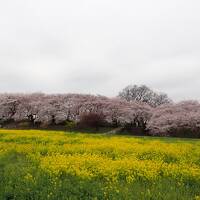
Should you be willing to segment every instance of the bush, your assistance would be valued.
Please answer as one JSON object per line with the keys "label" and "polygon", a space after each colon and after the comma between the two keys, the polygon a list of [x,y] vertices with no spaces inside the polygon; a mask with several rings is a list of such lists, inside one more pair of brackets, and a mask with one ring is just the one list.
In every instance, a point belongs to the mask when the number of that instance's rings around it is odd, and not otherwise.
{"label": "bush", "polygon": [[77,127],[77,123],[73,121],[66,121],[65,123],[65,127],[66,129],[71,131],[75,129]]}
{"label": "bush", "polygon": [[17,123],[17,127],[22,128],[27,128],[31,127],[31,122],[27,121],[22,121]]}
{"label": "bush", "polygon": [[79,125],[79,127],[84,128],[93,128],[97,129],[103,126],[104,126],[105,122],[105,120],[103,119],[105,119],[103,115],[96,113],[84,113],[86,114],[82,114],[80,118]]}

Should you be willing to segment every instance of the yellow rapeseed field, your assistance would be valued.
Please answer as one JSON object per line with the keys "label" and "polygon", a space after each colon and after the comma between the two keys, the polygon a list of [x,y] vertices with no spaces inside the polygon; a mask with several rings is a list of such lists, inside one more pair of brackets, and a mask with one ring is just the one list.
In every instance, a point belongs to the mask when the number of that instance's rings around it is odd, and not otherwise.
{"label": "yellow rapeseed field", "polygon": [[200,199],[200,141],[192,139],[159,138],[143,137],[119,136],[112,136],[101,134],[91,134],[71,133],[56,131],[22,130],[0,130],[0,199],[17,199],[21,200],[26,199],[196,199]]}

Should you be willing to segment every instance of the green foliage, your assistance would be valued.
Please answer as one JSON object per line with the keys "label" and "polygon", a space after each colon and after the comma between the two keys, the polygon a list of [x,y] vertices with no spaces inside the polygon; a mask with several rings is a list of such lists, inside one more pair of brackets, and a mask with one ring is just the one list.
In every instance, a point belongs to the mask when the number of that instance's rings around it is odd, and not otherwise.
{"label": "green foliage", "polygon": [[17,125],[18,127],[25,128],[29,128],[31,125],[32,124],[28,121],[21,121],[23,122],[19,122]]}
{"label": "green foliage", "polygon": [[70,131],[74,130],[75,128],[76,130],[77,124],[77,123],[73,121],[66,121],[65,124],[65,128]]}

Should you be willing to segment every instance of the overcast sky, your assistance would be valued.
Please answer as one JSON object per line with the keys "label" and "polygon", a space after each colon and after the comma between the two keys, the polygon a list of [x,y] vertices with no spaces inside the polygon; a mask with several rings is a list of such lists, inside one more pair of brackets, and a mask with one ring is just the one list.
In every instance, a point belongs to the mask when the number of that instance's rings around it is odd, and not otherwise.
{"label": "overcast sky", "polygon": [[100,94],[110,96],[114,96],[128,84],[145,84],[156,90],[166,92],[173,100],[200,99],[200,0],[97,0],[0,0],[0,92],[32,92],[65,93],[70,92]]}

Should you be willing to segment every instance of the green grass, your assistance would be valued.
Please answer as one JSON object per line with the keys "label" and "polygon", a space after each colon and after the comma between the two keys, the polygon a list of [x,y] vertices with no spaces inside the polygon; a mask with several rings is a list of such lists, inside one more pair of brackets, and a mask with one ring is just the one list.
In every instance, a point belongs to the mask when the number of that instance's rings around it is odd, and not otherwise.
{"label": "green grass", "polygon": [[98,199],[149,200],[181,200],[200,199],[200,140],[194,139],[164,138],[149,137],[115,136],[100,134],[92,134],[70,133],[59,131],[19,130],[2,130],[0,132],[0,200],[9,200],[13,199],[22,200],[44,200],[49,199],[53,200]]}

